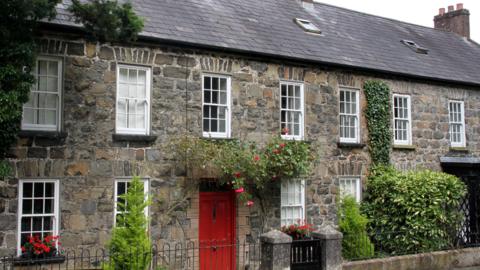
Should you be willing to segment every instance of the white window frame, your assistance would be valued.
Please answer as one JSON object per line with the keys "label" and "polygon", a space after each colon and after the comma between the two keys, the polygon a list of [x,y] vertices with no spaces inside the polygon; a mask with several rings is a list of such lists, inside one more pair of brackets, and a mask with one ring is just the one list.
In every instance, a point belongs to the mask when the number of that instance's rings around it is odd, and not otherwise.
{"label": "white window frame", "polygon": [[[290,129],[288,135],[281,134],[281,138],[287,140],[303,140],[304,136],[305,120],[304,114],[305,116],[304,110],[305,106],[304,105],[304,84],[303,82],[282,80],[281,82],[280,80],[279,94],[280,98],[279,102],[280,114],[280,128],[282,124],[282,119],[281,117],[282,111],[285,111],[300,112],[300,125],[299,129],[300,133],[299,135],[292,135]],[[285,85],[300,86],[300,110],[290,109],[282,109],[282,85]]]}
{"label": "white window frame", "polygon": [[[449,118],[449,127],[450,143],[451,147],[465,147],[466,145],[466,133],[465,120],[465,116],[464,101],[454,100],[449,100],[448,104]],[[453,122],[451,116],[451,104],[453,103],[460,104],[460,112],[461,118],[462,118],[460,122]],[[452,129],[452,124],[456,124],[461,126],[461,134],[460,136],[461,142],[453,142]]]}
{"label": "white window frame", "polygon": [[[411,95],[393,94],[392,103],[392,109],[393,125],[393,129],[394,145],[411,145],[412,143],[412,122],[411,115],[412,117],[411,100]],[[408,116],[407,118],[396,118],[395,115],[395,98],[406,98],[407,102],[407,106]],[[396,130],[395,123],[397,119],[400,120],[406,120],[408,121],[407,128],[408,128],[407,133],[407,140],[397,140],[395,134],[396,136]]]}
{"label": "white window frame", "polygon": [[[202,75],[202,82],[201,80],[202,88],[202,116],[201,120],[202,132],[203,137],[208,138],[231,138],[231,76],[218,74],[206,73]],[[204,116],[203,112],[204,110],[204,106],[212,106],[223,107],[224,105],[217,104],[213,103],[206,103],[204,97],[205,90],[204,87],[204,83],[205,77],[209,77],[221,79],[226,79],[226,87],[227,97],[225,109],[226,109],[226,115],[225,132],[208,132],[204,131],[204,124],[203,126]]]}
{"label": "white window frame", "polygon": [[[62,97],[63,89],[63,60],[55,57],[39,56],[35,61],[34,70],[34,74],[36,82],[32,87],[31,92],[34,93],[43,93],[48,94],[57,95],[56,121],[56,125],[36,124],[32,124],[24,123],[24,120],[22,118],[21,128],[22,130],[43,131],[61,131],[62,111],[62,105],[63,101]],[[57,62],[58,73],[57,76],[57,92],[37,91],[38,83],[38,62],[41,60],[46,61]],[[23,107],[25,111],[26,104],[24,104]]]}
{"label": "white window frame", "polygon": [[[128,178],[119,178],[115,179],[114,184],[114,206],[113,225],[116,226],[116,218],[119,213],[122,213],[117,209],[118,199],[118,183],[125,183],[132,182],[132,178]],[[144,189],[145,199],[147,199],[149,195],[150,186],[149,188],[149,186],[150,182],[148,178],[141,178],[140,180],[143,184],[144,185]],[[149,215],[149,208],[147,205],[144,212],[147,219],[148,219]]]}
{"label": "white window frame", "polygon": [[[59,180],[43,179],[20,179],[18,185],[18,199],[17,232],[17,254],[19,257],[22,253],[21,248],[21,232],[22,234],[21,225],[22,217],[39,217],[52,216],[54,220],[53,219],[52,235],[57,236],[59,235],[59,226],[60,222],[59,215]],[[33,214],[33,204],[32,207],[32,214],[23,214],[23,188],[25,183],[32,183],[33,185],[36,183],[54,183],[54,203],[53,214]],[[32,197],[35,191],[32,188]],[[58,245],[56,248],[58,249]]]}
{"label": "white window frame", "polygon": [[[360,141],[360,90],[357,88],[352,88],[341,86],[339,89],[339,112],[340,118],[339,120],[341,124],[341,118],[343,115],[348,116],[352,116],[356,117],[355,130],[355,138],[350,138],[342,137],[341,134],[341,129],[342,127],[340,125],[340,130],[339,134],[340,138],[340,142],[345,143],[359,143]],[[356,100],[355,109],[356,107],[356,112],[355,114],[349,113],[341,113],[340,109],[342,101],[340,98],[341,96],[341,92],[344,92],[355,93]]]}
{"label": "white window frame", "polygon": [[[339,188],[341,197],[346,196],[344,195],[349,195],[353,196],[358,203],[362,202],[361,201],[361,177],[359,176],[343,176],[339,178]],[[354,182],[355,187],[354,188],[354,194],[346,194],[342,188],[342,182],[348,182]]]}
{"label": "white window frame", "polygon": [[[150,67],[131,65],[122,64],[118,64],[116,70],[116,90],[115,113],[115,120],[116,134],[139,135],[149,135],[150,131],[150,127],[151,101],[151,69]],[[145,120],[145,128],[120,128],[118,124],[118,104],[119,100],[120,80],[120,69],[133,69],[139,71],[146,71],[145,85],[146,89],[145,98],[146,105]]]}
{"label": "white window frame", "polygon": [[[281,186],[281,194],[280,198],[281,202],[280,208],[281,218],[281,226],[287,226],[289,225],[303,223],[305,220],[306,215],[305,214],[306,210],[305,203],[305,180],[289,180],[287,181],[282,183]],[[282,194],[287,193],[288,193],[288,191],[284,191],[285,183],[286,185],[288,181],[288,184],[294,183],[300,185],[300,188],[301,194],[299,194],[301,202],[301,204],[290,204],[286,205],[286,202],[284,202]],[[282,213],[284,208],[298,208],[298,206],[302,208],[300,221],[299,223],[296,219],[293,223],[288,223],[287,221],[287,217],[284,217]]]}

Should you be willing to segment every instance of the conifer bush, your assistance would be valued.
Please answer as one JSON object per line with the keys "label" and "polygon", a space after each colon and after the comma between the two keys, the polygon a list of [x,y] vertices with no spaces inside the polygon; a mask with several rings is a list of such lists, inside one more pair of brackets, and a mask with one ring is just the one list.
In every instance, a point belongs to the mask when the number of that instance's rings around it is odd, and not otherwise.
{"label": "conifer bush", "polygon": [[339,213],[339,227],[344,236],[342,242],[342,254],[344,258],[349,260],[352,259],[369,258],[374,256],[374,247],[369,238],[367,231],[367,226],[368,220],[365,216],[361,214],[359,205],[352,196],[346,196],[341,199]]}
{"label": "conifer bush", "polygon": [[145,197],[143,184],[138,177],[134,177],[128,187],[127,193],[120,196],[121,200],[117,203],[118,211],[123,214],[117,216],[117,221],[116,226],[113,230],[112,237],[108,245],[110,256],[110,261],[102,267],[105,270],[116,270],[120,269],[139,270],[144,270],[149,268],[152,256],[151,251],[151,243],[148,236],[148,221],[145,215],[145,210],[150,203],[149,199]]}

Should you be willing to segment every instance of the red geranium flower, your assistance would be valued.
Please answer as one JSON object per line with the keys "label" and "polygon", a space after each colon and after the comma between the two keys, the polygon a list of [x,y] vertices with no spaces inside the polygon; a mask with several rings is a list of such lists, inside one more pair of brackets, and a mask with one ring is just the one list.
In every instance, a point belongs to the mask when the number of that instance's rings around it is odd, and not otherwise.
{"label": "red geranium flower", "polygon": [[234,177],[236,178],[240,178],[241,177],[241,173],[240,172],[236,172],[235,174],[234,172]]}
{"label": "red geranium flower", "polygon": [[235,189],[235,193],[243,193],[244,192],[244,188],[243,187],[239,187],[241,188]]}
{"label": "red geranium flower", "polygon": [[249,202],[248,200],[246,204],[248,207],[252,207],[254,204],[254,202],[249,200]]}

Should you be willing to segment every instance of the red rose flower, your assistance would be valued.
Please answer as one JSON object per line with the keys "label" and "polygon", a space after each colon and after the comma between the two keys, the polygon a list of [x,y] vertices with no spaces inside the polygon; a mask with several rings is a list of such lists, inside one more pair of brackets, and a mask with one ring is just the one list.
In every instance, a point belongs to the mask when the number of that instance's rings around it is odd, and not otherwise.
{"label": "red rose flower", "polygon": [[254,204],[254,202],[249,200],[249,202],[248,200],[246,204],[248,207],[252,207]]}
{"label": "red rose flower", "polygon": [[254,161],[259,161],[260,159],[261,158],[257,155],[254,156]]}
{"label": "red rose flower", "polygon": [[241,173],[240,172],[236,172],[235,174],[234,172],[234,177],[236,178],[240,178],[241,177]]}

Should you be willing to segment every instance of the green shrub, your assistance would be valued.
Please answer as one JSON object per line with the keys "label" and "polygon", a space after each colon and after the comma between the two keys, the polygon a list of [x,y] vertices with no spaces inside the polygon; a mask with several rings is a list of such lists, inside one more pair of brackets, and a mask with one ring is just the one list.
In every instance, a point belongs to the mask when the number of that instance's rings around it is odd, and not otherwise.
{"label": "green shrub", "polygon": [[120,5],[119,5],[117,1],[107,0],[91,0],[87,3],[83,3],[78,0],[72,0],[72,5],[67,9],[75,15],[75,22],[84,24],[85,30],[101,41],[136,41],[138,34],[144,28],[143,19],[136,15],[130,2],[126,2]]}
{"label": "green shrub", "polygon": [[391,254],[399,254],[430,251],[442,249],[452,245],[457,229],[462,217],[459,207],[466,192],[466,186],[456,177],[448,174],[426,170],[406,172],[400,172],[391,167],[375,167],[372,171],[367,183],[367,192],[362,209],[369,219],[369,229],[375,236],[372,240],[377,245],[381,245],[382,249]]}
{"label": "green shrub", "polygon": [[340,201],[339,218],[339,227],[344,236],[342,243],[342,254],[345,259],[356,259],[373,257],[374,253],[374,247],[370,240],[366,230],[367,228],[368,219],[360,213],[360,207],[357,203],[354,198],[350,196],[346,196]]}
{"label": "green shrub", "polygon": [[148,235],[148,222],[144,211],[149,204],[149,200],[145,198],[143,184],[138,177],[134,177],[128,187],[127,193],[120,197],[125,203],[119,201],[117,206],[122,215],[117,216],[117,225],[113,230],[112,237],[108,245],[110,256],[110,263],[103,265],[103,269],[108,270],[128,269],[133,270],[143,270],[148,269],[151,259],[151,244]]}

